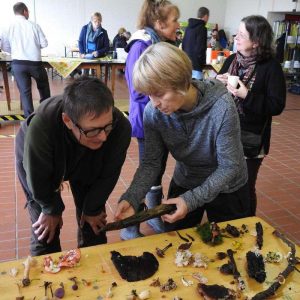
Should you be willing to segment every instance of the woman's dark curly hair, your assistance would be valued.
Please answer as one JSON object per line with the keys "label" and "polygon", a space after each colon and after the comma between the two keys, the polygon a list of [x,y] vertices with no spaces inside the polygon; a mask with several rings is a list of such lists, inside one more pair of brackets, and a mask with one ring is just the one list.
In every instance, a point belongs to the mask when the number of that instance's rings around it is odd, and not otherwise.
{"label": "woman's dark curly hair", "polygon": [[252,15],[246,17],[241,20],[245,25],[247,32],[248,30],[250,40],[258,44],[257,51],[257,61],[262,61],[268,59],[274,55],[273,42],[273,31],[269,23],[263,16],[257,15]]}

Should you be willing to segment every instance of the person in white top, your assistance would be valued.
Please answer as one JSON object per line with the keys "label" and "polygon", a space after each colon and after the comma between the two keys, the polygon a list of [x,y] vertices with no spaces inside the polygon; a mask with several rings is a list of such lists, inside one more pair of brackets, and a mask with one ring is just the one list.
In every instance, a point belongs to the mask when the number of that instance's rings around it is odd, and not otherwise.
{"label": "person in white top", "polygon": [[20,95],[22,105],[25,117],[29,116],[34,110],[32,98],[31,83],[31,78],[35,78],[40,95],[40,102],[50,97],[50,91],[47,73],[42,64],[41,57],[41,48],[48,47],[48,42],[44,34],[39,25],[28,20],[29,16],[29,11],[26,5],[22,2],[18,2],[12,7],[15,15],[15,21],[10,26],[2,42],[3,50],[10,53],[12,57],[12,71],[16,80]]}

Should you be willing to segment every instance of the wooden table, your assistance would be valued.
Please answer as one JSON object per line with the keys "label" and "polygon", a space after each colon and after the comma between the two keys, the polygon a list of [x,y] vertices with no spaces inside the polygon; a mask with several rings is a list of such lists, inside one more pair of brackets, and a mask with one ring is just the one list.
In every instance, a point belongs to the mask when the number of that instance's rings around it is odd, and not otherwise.
{"label": "wooden table", "polygon": [[[30,275],[32,281],[30,286],[21,288],[21,292],[25,299],[41,299],[44,294],[43,281],[51,281],[54,290],[63,282],[66,294],[64,299],[97,299],[101,294],[104,298],[109,287],[113,282],[117,282],[117,287],[113,289],[114,299],[125,299],[134,288],[138,293],[148,288],[151,292],[151,299],[173,299],[176,295],[186,300],[201,299],[196,289],[197,280],[192,278],[192,272],[201,272],[208,280],[208,284],[217,284],[236,289],[232,283],[233,275],[222,275],[217,268],[228,261],[226,259],[221,261],[216,259],[215,253],[231,248],[234,241],[242,242],[242,249],[237,251],[235,257],[239,271],[246,284],[246,289],[242,295],[250,297],[269,286],[281,271],[287,266],[285,258],[281,264],[266,264],[267,279],[262,285],[247,276],[245,268],[245,255],[248,250],[253,249],[257,239],[251,234],[255,229],[255,222],[261,221],[264,231],[264,244],[262,250],[263,256],[269,251],[280,251],[284,256],[288,253],[289,247],[279,239],[271,235],[274,229],[260,218],[252,217],[233,221],[229,223],[240,228],[242,224],[247,224],[250,231],[240,238],[225,238],[223,244],[214,247],[204,244],[200,239],[194,229],[183,230],[179,232],[185,236],[187,232],[196,239],[190,249],[192,253],[201,253],[216,261],[210,262],[207,269],[191,267],[177,267],[174,263],[174,257],[178,246],[183,242],[175,232],[149,236],[143,238],[111,244],[95,246],[81,249],[81,258],[80,265],[71,269],[64,269],[56,274],[50,274],[44,273],[42,265],[44,256],[37,257],[38,265],[31,270]],[[159,264],[159,269],[153,277],[142,281],[130,283],[122,279],[110,260],[112,250],[118,251],[123,255],[142,255],[143,251],[155,252],[155,247],[164,248],[170,241],[174,246],[167,250],[164,258],[157,257]],[[1,300],[11,300],[18,296],[17,284],[22,278],[23,271],[22,260],[6,262],[0,264],[0,282]],[[294,271],[286,281],[284,285],[277,291],[275,299],[300,300],[300,274]],[[177,284],[177,290],[161,293],[158,287],[149,287],[153,279],[159,278],[161,283],[165,283],[171,277]],[[70,278],[76,276],[80,283],[77,291],[72,291]],[[16,279],[7,274],[12,267],[18,268],[19,272]],[[193,286],[185,287],[180,280],[183,275],[186,280],[193,280]],[[85,287],[81,282],[83,278],[92,284]],[[62,253],[56,253],[51,256],[56,260]],[[222,229],[228,222],[218,224]],[[299,247],[297,246],[297,256],[299,257]]]}
{"label": "wooden table", "polygon": [[123,70],[125,68],[125,64],[126,65],[124,60],[121,60],[113,59],[111,63],[107,66],[111,68],[111,90],[113,95],[114,95],[115,87],[115,79],[117,70]]}
{"label": "wooden table", "polygon": [[[105,66],[105,74],[104,81],[107,86],[109,74],[110,69],[111,71],[111,91],[114,96],[116,71],[122,69],[124,69],[125,65],[125,61],[117,60],[82,60],[82,61],[77,68],[84,69],[94,69],[98,78],[101,79],[101,66]],[[11,99],[6,64],[11,62],[11,59],[0,59],[0,67],[2,71],[3,75],[4,86],[6,97],[8,110],[11,111]],[[53,68],[47,60],[43,57],[43,66],[46,68]]]}

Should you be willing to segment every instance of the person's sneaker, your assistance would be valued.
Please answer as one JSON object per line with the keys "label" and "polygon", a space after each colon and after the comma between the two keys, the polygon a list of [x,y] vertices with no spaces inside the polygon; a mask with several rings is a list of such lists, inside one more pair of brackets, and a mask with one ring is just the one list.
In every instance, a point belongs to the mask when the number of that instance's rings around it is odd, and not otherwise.
{"label": "person's sneaker", "polygon": [[145,236],[139,231],[139,227],[138,225],[134,225],[120,230],[120,238],[123,240],[128,240],[137,238]]}
{"label": "person's sneaker", "polygon": [[[161,201],[163,197],[162,188],[161,186],[153,186],[147,194],[146,197],[146,204],[149,209],[153,208],[156,206],[161,204]],[[156,217],[147,221],[147,223],[155,232],[156,233],[161,233],[165,232],[165,229],[164,224],[161,218],[160,217]]]}

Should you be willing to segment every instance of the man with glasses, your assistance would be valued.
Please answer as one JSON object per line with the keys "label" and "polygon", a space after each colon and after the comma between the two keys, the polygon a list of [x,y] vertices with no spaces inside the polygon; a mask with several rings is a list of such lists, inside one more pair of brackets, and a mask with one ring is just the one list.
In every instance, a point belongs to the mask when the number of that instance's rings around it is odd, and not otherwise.
{"label": "man with glasses", "polygon": [[35,113],[28,117],[21,127],[16,138],[16,165],[18,176],[26,196],[27,200],[26,206],[28,210],[32,224],[31,241],[30,249],[32,255],[39,255],[61,251],[59,236],[62,225],[62,214],[65,207],[61,197],[61,193],[64,181],[68,181],[74,198],[78,228],[78,247],[85,247],[108,242],[104,233],[99,234],[99,230],[106,222],[105,203],[117,183],[130,141],[131,133],[130,123],[126,118],[114,105],[113,96],[105,84],[95,78],[81,77],[65,88],[63,95],[50,98],[44,101]]}

